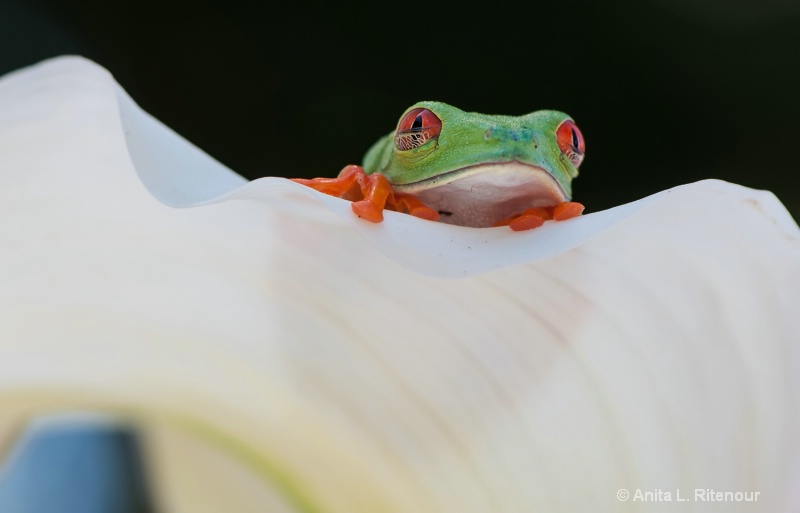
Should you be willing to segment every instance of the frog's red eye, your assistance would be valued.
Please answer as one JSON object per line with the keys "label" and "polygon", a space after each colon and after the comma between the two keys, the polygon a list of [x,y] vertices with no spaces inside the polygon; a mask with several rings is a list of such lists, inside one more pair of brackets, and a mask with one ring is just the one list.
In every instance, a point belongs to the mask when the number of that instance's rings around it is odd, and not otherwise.
{"label": "frog's red eye", "polygon": [[442,124],[441,119],[430,110],[423,108],[415,108],[408,112],[400,121],[398,125],[395,137],[395,144],[398,150],[405,151],[420,147],[432,139],[438,138],[441,132]]}
{"label": "frog's red eye", "polygon": [[558,128],[556,132],[558,144],[563,154],[577,167],[581,164],[585,155],[585,144],[583,136],[581,132],[573,121],[568,119],[563,122]]}

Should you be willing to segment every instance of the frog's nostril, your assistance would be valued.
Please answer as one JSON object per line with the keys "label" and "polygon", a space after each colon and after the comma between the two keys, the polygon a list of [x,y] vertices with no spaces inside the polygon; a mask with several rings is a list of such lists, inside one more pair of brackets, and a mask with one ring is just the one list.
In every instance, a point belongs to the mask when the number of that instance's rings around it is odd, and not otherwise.
{"label": "frog's nostril", "polygon": [[490,128],[484,132],[484,139],[488,140],[492,137],[493,133],[493,129]]}

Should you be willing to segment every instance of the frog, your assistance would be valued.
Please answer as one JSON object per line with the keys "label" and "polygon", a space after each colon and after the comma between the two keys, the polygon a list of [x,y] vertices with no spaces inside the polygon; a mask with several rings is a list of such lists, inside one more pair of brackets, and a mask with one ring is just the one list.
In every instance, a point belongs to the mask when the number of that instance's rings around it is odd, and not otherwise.
{"label": "frog", "polygon": [[570,115],[554,110],[539,110],[522,116],[490,115],[464,111],[443,102],[423,101],[410,106],[401,116],[394,131],[382,137],[368,149],[361,165],[346,165],[336,178],[291,179],[315,190],[352,201],[352,210],[358,217],[373,223],[383,222],[383,210],[393,210],[431,221],[476,228],[508,226],[515,231],[524,231],[540,227],[547,221],[564,221],[581,215],[585,207],[572,200],[572,183],[585,156],[584,136]]}

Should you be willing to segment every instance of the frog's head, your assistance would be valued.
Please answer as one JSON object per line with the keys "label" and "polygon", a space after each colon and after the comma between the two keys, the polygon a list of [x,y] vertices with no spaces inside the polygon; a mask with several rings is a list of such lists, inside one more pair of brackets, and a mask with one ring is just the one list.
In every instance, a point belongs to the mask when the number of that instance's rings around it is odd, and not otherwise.
{"label": "frog's head", "polygon": [[398,191],[416,194],[428,205],[442,212],[442,221],[467,226],[486,226],[532,207],[553,205],[571,199],[571,181],[577,174],[585,152],[583,136],[571,118],[562,112],[543,110],[518,117],[469,113],[440,102],[425,101],[413,105],[402,115],[395,131],[382,139],[371,148],[365,157],[364,166],[368,173],[379,172],[387,176]]}

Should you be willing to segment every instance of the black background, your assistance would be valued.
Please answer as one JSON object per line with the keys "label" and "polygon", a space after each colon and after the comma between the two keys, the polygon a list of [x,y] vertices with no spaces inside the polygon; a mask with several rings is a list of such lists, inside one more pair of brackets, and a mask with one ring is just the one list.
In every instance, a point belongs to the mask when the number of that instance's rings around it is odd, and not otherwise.
{"label": "black background", "polygon": [[358,163],[372,141],[392,130],[404,108],[421,99],[442,100],[469,111],[518,115],[545,107],[562,110],[573,115],[587,139],[587,157],[574,187],[575,197],[594,212],[668,188],[706,178],[718,178],[757,188],[771,189],[800,220],[800,3],[795,0],[683,0],[559,1],[515,3],[501,1],[453,4],[430,1],[405,1],[358,3],[260,2],[197,0],[190,2],[83,0],[66,1],[0,0],[0,72],[10,71],[59,54],[79,53],[106,67],[141,106],[201,148],[248,179],[264,176],[334,176],[345,164]]}

